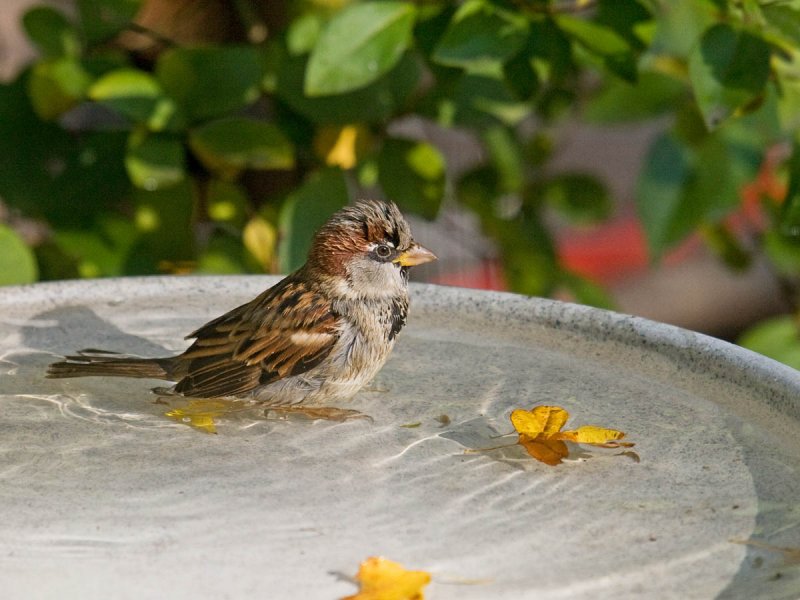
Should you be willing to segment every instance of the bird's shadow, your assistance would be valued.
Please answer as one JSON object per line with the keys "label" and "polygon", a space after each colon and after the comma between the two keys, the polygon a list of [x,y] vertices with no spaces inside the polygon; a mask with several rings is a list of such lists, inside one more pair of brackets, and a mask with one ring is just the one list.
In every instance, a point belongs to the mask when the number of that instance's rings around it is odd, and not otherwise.
{"label": "bird's shadow", "polygon": [[[0,365],[3,375],[0,379],[0,394],[54,394],[62,392],[62,383],[58,380],[45,378],[47,366],[68,354],[73,354],[80,349],[91,348],[149,357],[155,357],[173,354],[168,349],[145,338],[125,332],[112,323],[100,317],[88,307],[79,305],[54,308],[37,314],[20,327],[20,350],[8,352],[0,358]],[[143,393],[149,389],[147,383],[142,382]]]}

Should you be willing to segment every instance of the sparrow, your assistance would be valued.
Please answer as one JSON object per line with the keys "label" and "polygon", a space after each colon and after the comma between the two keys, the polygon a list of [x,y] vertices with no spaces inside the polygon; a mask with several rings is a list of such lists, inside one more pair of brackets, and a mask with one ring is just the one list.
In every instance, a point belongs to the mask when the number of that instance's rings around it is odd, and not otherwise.
{"label": "sparrow", "polygon": [[276,407],[302,405],[318,406],[348,400],[373,378],[386,361],[408,316],[408,272],[410,267],[436,260],[436,255],[414,241],[409,226],[394,202],[363,200],[338,211],[315,233],[305,265],[252,300],[208,322],[184,338],[195,340],[182,354],[161,358],[141,358],[87,350],[50,365],[46,377],[112,376],[161,379],[176,382],[166,393],[193,398],[230,398],[254,400]]}

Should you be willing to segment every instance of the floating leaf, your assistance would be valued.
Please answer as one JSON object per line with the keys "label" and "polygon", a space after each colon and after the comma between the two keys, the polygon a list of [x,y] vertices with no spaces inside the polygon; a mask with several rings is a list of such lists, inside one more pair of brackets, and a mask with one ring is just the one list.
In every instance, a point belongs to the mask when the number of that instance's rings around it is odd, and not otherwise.
{"label": "floating leaf", "polygon": [[565,441],[582,444],[595,445],[608,448],[631,447],[634,443],[618,441],[625,437],[625,433],[617,430],[593,426],[583,426],[573,430],[561,431],[569,417],[569,413],[563,408],[556,406],[538,406],[528,411],[521,409],[514,410],[510,417],[512,424],[519,435],[518,444],[522,445],[531,456],[544,463],[553,466],[561,463],[568,456],[569,451]]}
{"label": "floating leaf", "polygon": [[373,82],[397,65],[410,43],[416,10],[413,4],[405,2],[383,1],[350,5],[333,17],[322,32],[310,56],[306,73],[304,91],[310,96],[319,96],[340,94],[363,87]]}
{"label": "floating leaf", "polygon": [[370,557],[361,563],[355,579],[360,584],[360,591],[356,594],[342,598],[342,600],[424,600],[423,588],[432,580],[430,574],[425,571],[408,571],[402,565],[382,557]]}
{"label": "floating leaf", "polygon": [[248,408],[250,404],[239,400],[195,399],[189,401],[186,406],[173,409],[165,413],[166,416],[178,422],[186,424],[193,428],[212,434],[217,434],[216,420],[224,417],[235,412],[239,412]]}

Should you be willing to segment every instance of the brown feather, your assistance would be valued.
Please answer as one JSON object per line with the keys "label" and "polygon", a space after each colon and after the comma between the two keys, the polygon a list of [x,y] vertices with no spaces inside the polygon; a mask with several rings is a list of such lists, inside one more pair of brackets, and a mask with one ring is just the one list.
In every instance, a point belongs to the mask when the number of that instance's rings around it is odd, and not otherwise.
{"label": "brown feather", "polygon": [[[197,329],[193,334],[196,340],[178,359],[185,365],[185,375],[177,384],[175,390],[186,395],[200,397],[213,397],[221,395],[241,395],[269,382],[310,369],[325,358],[338,339],[339,319],[333,312],[329,300],[301,274],[297,273],[286,278],[250,302],[237,308]],[[308,342],[310,334],[321,334],[314,343],[300,343],[291,341],[294,333],[304,334],[296,340]]]}

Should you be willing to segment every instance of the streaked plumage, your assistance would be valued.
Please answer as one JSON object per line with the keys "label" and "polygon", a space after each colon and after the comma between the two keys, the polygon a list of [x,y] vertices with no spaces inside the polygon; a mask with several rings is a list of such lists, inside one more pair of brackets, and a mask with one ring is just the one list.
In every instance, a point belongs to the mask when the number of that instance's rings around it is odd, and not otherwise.
{"label": "streaked plumage", "polygon": [[434,255],[414,242],[408,225],[394,204],[374,201],[361,201],[337,212],[316,234],[305,265],[251,301],[203,325],[186,337],[195,341],[179,356],[151,359],[120,357],[94,351],[71,356],[50,366],[47,377],[116,376],[158,378],[177,382],[170,393],[202,398],[234,397],[258,399],[270,405],[318,404],[349,399],[378,372],[386,360],[406,319],[408,308],[408,267],[435,259]]}

